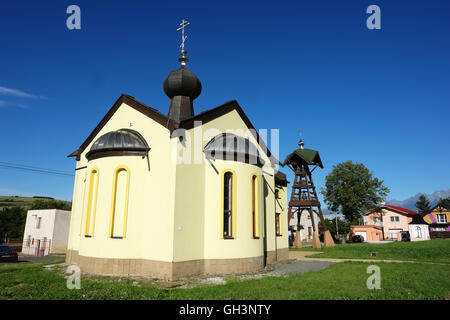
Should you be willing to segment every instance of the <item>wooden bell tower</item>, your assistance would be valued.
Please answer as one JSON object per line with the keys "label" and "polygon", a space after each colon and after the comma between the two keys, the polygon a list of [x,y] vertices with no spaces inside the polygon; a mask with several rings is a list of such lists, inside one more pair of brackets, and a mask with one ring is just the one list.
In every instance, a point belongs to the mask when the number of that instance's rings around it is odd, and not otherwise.
{"label": "wooden bell tower", "polygon": [[[312,177],[312,172],[318,167],[323,167],[318,151],[304,148],[304,143],[302,140],[298,143],[300,148],[288,155],[282,166],[287,165],[295,174],[288,210],[288,222],[297,213],[297,227],[294,245],[301,248],[300,230],[302,226],[300,224],[300,219],[303,212],[309,213],[313,228],[313,248],[321,248],[318,232],[316,229],[314,218],[314,211],[316,212],[324,229],[324,246],[329,247],[335,245],[330,233],[327,229],[323,216],[320,203]],[[314,166],[311,171],[310,166]]]}

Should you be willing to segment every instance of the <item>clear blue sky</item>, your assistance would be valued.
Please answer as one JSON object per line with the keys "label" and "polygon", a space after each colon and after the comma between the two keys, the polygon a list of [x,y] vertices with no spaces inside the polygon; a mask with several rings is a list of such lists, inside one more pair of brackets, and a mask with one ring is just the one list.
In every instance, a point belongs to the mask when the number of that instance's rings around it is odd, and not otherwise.
{"label": "clear blue sky", "polygon": [[[420,192],[429,193],[450,187],[450,86],[449,1],[374,1],[174,1],[32,1],[4,0],[0,3],[0,113],[2,128],[0,161],[74,172],[75,159],[65,157],[80,145],[122,93],[129,94],[164,113],[168,111],[169,101],[162,89],[162,82],[170,71],[176,69],[180,36],[176,29],[182,17],[191,21],[186,44],[190,61],[188,66],[203,82],[203,92],[195,103],[195,111],[200,112],[233,99],[237,100],[257,128],[280,128],[280,159],[284,158],[297,144],[301,129],[307,147],[320,150],[325,169],[315,171],[315,182],[320,188],[333,165],[348,160],[363,163],[391,189],[388,199],[403,199]],[[46,195],[61,199],[72,199],[73,177],[39,174],[0,167],[0,195]],[[81,6],[81,30],[71,31],[66,28],[66,9],[71,3]],[[373,3],[381,7],[381,30],[367,30],[365,9]]]}

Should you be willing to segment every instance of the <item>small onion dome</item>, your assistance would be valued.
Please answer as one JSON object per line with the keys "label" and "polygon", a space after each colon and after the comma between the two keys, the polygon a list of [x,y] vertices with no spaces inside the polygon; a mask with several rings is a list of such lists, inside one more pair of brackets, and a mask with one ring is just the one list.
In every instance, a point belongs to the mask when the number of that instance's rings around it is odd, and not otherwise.
{"label": "small onion dome", "polygon": [[193,100],[199,96],[201,92],[202,86],[200,81],[194,73],[184,68],[179,69],[171,72],[165,80],[163,84],[164,91],[171,100],[175,96],[185,96],[189,97]]}
{"label": "small onion dome", "polygon": [[109,132],[99,137],[93,144],[90,150],[86,155],[86,159],[90,160],[102,157],[111,156],[134,155],[140,155],[145,156],[150,149],[147,143],[141,134],[134,130],[122,128],[118,130]]}
{"label": "small onion dome", "polygon": [[208,142],[203,151],[207,159],[213,159],[237,161],[256,165],[262,167],[265,162],[260,156],[259,152],[256,146],[246,138],[229,133],[223,133],[216,136]]}

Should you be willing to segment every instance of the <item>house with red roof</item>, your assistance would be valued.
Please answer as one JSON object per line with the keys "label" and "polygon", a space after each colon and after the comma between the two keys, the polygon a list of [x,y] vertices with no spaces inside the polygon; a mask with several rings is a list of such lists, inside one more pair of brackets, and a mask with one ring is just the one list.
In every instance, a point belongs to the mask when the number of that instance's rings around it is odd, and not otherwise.
{"label": "house with red roof", "polygon": [[401,240],[401,231],[409,231],[409,224],[413,219],[417,212],[405,208],[383,204],[382,204],[374,210],[363,215],[363,225],[356,225],[352,226],[352,235],[359,235],[363,237],[365,241],[398,240]]}

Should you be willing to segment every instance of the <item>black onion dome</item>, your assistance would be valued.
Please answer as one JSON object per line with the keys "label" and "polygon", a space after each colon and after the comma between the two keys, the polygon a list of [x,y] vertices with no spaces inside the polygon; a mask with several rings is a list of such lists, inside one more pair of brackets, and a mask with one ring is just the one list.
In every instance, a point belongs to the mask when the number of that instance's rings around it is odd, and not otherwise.
{"label": "black onion dome", "polygon": [[108,152],[112,155],[112,153],[116,152],[123,152],[119,155],[130,155],[134,154],[139,155],[145,155],[150,148],[145,140],[141,134],[134,130],[124,128],[114,131],[109,132],[99,137],[93,144],[90,150],[86,155],[86,159],[94,159],[100,157],[98,153],[103,153]]}
{"label": "black onion dome", "polygon": [[194,73],[184,68],[179,69],[171,72],[165,80],[163,84],[163,87],[166,94],[171,99],[175,96],[186,96],[191,98],[192,100],[197,98],[201,92],[202,86],[200,81]]}

